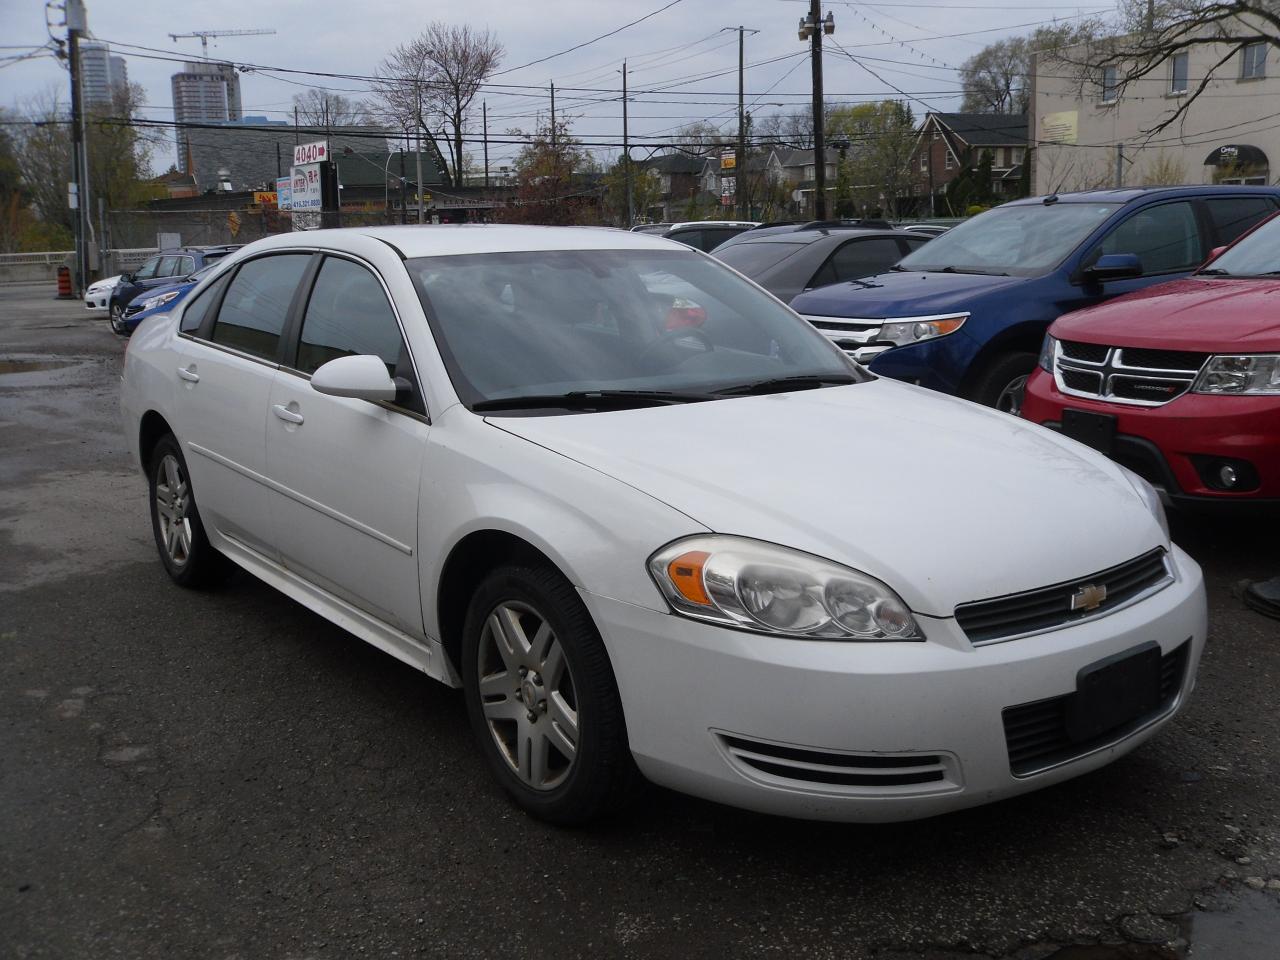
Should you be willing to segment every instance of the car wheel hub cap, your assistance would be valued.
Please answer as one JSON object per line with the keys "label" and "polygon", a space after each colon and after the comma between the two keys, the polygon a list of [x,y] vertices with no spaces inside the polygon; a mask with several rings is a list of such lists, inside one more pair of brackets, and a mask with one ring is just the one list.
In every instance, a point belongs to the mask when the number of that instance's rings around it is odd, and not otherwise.
{"label": "car wheel hub cap", "polygon": [[190,489],[181,465],[173,455],[165,455],[158,469],[155,490],[155,508],[163,547],[170,561],[176,566],[183,566],[189,559],[192,541],[191,521],[188,515],[190,506]]}
{"label": "car wheel hub cap", "polygon": [[479,644],[477,670],[480,701],[487,728],[502,759],[525,786],[538,790],[551,790],[565,782],[575,762],[580,736],[577,697],[571,670],[557,636],[544,617],[532,607],[519,601],[508,601],[498,605],[485,621]]}

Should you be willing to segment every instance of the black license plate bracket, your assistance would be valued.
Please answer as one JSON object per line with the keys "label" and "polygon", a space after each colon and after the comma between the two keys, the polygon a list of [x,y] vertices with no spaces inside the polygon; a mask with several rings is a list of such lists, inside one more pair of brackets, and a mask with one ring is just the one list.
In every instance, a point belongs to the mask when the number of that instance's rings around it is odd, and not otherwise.
{"label": "black license plate bracket", "polygon": [[1068,408],[1064,408],[1062,415],[1062,434],[1108,455],[1113,452],[1117,421],[1114,415],[1096,413]]}
{"label": "black license plate bracket", "polygon": [[1073,743],[1088,742],[1152,713],[1158,708],[1160,695],[1161,651],[1158,643],[1151,641],[1081,668],[1077,675],[1077,688],[1066,710],[1066,732]]}

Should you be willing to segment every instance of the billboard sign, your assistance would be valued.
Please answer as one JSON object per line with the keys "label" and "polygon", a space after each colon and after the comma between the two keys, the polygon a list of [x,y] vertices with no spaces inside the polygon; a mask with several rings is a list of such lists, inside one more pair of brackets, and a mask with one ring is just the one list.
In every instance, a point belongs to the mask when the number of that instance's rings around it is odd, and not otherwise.
{"label": "billboard sign", "polygon": [[276,189],[278,209],[284,211],[291,210],[291,201],[292,177],[281,177],[276,180]]}
{"label": "billboard sign", "polygon": [[720,166],[721,170],[732,170],[736,169],[736,151],[732,150],[726,150],[721,153],[720,160]]}
{"label": "billboard sign", "polygon": [[294,149],[293,160],[293,166],[323,162],[328,159],[328,146],[327,141],[317,141],[312,143],[296,145]]}
{"label": "billboard sign", "polygon": [[290,191],[294,230],[318,229],[321,225],[321,215],[323,207],[323,198],[321,165],[316,163],[293,166]]}

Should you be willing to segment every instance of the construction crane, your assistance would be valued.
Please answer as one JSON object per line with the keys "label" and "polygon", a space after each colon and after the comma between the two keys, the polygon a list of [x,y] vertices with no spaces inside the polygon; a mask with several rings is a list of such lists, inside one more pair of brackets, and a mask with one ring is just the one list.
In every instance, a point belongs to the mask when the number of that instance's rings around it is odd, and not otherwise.
{"label": "construction crane", "polygon": [[214,38],[232,36],[273,35],[278,32],[274,29],[248,29],[246,30],[204,30],[181,34],[168,34],[175,43],[178,39],[193,38],[200,38],[202,45],[202,57],[208,60],[208,38]]}

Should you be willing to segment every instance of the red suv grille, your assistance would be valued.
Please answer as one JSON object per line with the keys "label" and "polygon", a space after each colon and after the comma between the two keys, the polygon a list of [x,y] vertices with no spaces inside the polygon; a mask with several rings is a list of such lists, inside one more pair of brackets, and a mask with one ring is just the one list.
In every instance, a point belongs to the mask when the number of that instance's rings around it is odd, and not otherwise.
{"label": "red suv grille", "polygon": [[1110,346],[1059,340],[1055,350],[1054,370],[1059,390],[1072,395],[1142,405],[1160,405],[1168,402],[1188,391],[1209,355],[1205,353]]}

